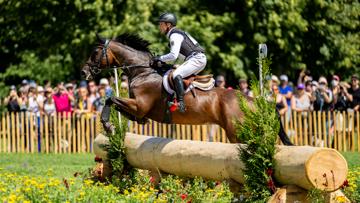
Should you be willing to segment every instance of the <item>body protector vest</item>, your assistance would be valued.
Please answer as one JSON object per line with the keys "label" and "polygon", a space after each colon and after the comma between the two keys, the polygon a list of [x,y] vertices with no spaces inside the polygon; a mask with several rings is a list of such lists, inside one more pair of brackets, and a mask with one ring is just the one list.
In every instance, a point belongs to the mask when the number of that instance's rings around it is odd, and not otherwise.
{"label": "body protector vest", "polygon": [[[184,38],[184,39],[181,45],[180,52],[181,54],[185,56],[185,58],[186,58],[192,54],[197,53],[205,53],[204,47],[203,49],[196,40],[187,33],[179,29],[175,28],[174,28],[170,31],[169,35],[169,39],[173,33],[177,33],[182,35]],[[170,44],[169,45],[170,47]]]}

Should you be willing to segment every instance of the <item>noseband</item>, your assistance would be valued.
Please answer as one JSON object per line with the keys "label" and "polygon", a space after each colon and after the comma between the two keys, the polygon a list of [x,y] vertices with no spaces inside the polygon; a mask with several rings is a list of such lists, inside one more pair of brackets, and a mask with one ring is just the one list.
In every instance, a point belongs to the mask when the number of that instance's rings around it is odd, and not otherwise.
{"label": "noseband", "polygon": [[104,56],[105,56],[106,60],[106,67],[108,67],[110,66],[108,57],[107,53],[107,49],[110,42],[111,41],[107,39],[104,44],[102,48],[101,55],[97,64],[93,63],[92,64],[88,64],[89,68],[90,71],[92,75],[96,75],[100,73],[101,71],[101,63]]}

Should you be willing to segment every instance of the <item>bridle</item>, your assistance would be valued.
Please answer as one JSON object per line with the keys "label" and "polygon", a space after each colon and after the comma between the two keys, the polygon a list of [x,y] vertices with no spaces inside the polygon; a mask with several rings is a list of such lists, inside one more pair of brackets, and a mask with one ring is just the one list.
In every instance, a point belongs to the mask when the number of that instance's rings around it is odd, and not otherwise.
{"label": "bridle", "polygon": [[[106,61],[106,68],[109,69],[116,69],[120,68],[123,70],[136,67],[145,67],[152,68],[146,65],[149,65],[145,63],[144,64],[128,65],[125,62],[121,64],[113,54],[111,50],[108,52],[109,45],[111,40],[106,39],[106,40],[103,46],[102,47],[101,54],[98,63],[93,63],[91,60],[91,63],[85,63],[89,66],[89,70],[92,75],[96,75],[100,73],[102,70],[101,65],[103,57],[105,57]],[[113,59],[116,61],[117,65],[113,65],[113,67],[110,67],[110,66],[108,54],[109,53],[111,54]]]}

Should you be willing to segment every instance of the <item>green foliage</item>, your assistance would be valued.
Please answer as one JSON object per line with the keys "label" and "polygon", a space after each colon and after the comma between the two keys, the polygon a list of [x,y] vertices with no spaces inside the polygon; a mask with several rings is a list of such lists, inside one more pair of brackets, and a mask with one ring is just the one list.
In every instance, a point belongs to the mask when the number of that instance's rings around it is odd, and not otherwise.
{"label": "green foliage", "polygon": [[[252,88],[255,98],[252,105],[249,105],[248,100],[241,95],[239,95],[240,102],[240,108],[244,114],[244,120],[237,125],[237,136],[245,145],[239,146],[240,157],[245,166],[244,174],[245,182],[245,188],[249,196],[246,200],[248,202],[264,202],[271,195],[272,189],[275,188],[272,176],[274,168],[274,163],[275,145],[279,128],[279,121],[274,102],[268,102],[267,97],[259,95],[259,85],[256,85],[256,79],[253,79]],[[270,73],[269,68],[270,62],[265,58],[265,63],[263,63],[263,78]],[[264,87],[265,96],[268,94],[266,86]]]}
{"label": "green foliage", "polygon": [[[135,183],[135,179],[134,179],[136,171],[127,163],[125,151],[125,147],[124,142],[126,133],[128,130],[128,119],[121,115],[121,122],[117,111],[112,110],[110,114],[110,121],[115,127],[115,134],[108,133],[105,135],[109,137],[109,145],[105,147],[107,151],[108,159],[112,168],[112,176],[110,181],[122,190],[128,188]],[[119,87],[121,97],[127,97],[127,92]],[[115,92],[115,87],[113,87],[113,92]]]}
{"label": "green foliage", "polygon": [[[332,74],[341,72],[344,78],[356,72],[360,63],[360,36],[357,29],[360,25],[359,17],[360,5],[359,1],[327,1],[323,0],[311,1],[302,0],[298,1],[287,1],[280,0],[257,1],[253,0],[243,1],[226,0],[222,1],[197,0],[193,1],[147,0],[139,0],[127,1],[111,0],[101,1],[40,0],[35,4],[31,1],[21,1],[9,0],[0,2],[0,55],[1,61],[0,74],[6,85],[20,82],[23,77],[35,78],[41,81],[51,79],[58,73],[54,69],[61,72],[55,80],[66,80],[70,76],[80,79],[80,68],[88,56],[96,40],[95,35],[96,31],[110,38],[125,32],[131,32],[136,33],[152,43],[151,47],[155,54],[162,54],[168,51],[166,36],[160,35],[156,19],[163,11],[170,11],[175,13],[179,19],[178,27],[187,31],[192,35],[205,47],[208,58],[208,65],[204,72],[210,72],[216,74],[226,72],[228,79],[233,80],[256,73],[255,68],[256,64],[252,59],[257,56],[258,43],[266,43],[272,56],[274,74],[286,73],[294,80],[297,76],[297,70],[304,68],[310,69],[315,76]],[[39,74],[38,64],[50,74]],[[27,71],[22,74],[24,66]],[[4,74],[5,69],[11,69]],[[14,70],[19,66],[21,70]]]}
{"label": "green foliage", "polygon": [[307,198],[313,203],[325,203],[326,201],[325,202],[325,197],[327,193],[321,190],[314,188],[316,189],[312,189],[308,191]]}

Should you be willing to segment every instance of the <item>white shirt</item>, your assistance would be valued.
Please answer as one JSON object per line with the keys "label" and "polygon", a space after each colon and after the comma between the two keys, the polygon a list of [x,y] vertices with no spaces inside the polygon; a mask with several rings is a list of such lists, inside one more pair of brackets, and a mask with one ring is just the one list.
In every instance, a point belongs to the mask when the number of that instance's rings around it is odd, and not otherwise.
{"label": "white shirt", "polygon": [[168,32],[167,37],[169,38],[170,42],[170,47],[171,45],[170,52],[170,53],[160,56],[160,60],[165,62],[174,61],[177,59],[180,53],[180,51],[181,45],[184,39],[183,35],[182,35],[178,33],[174,33],[170,36],[168,35],[172,32],[171,31],[173,28]]}

